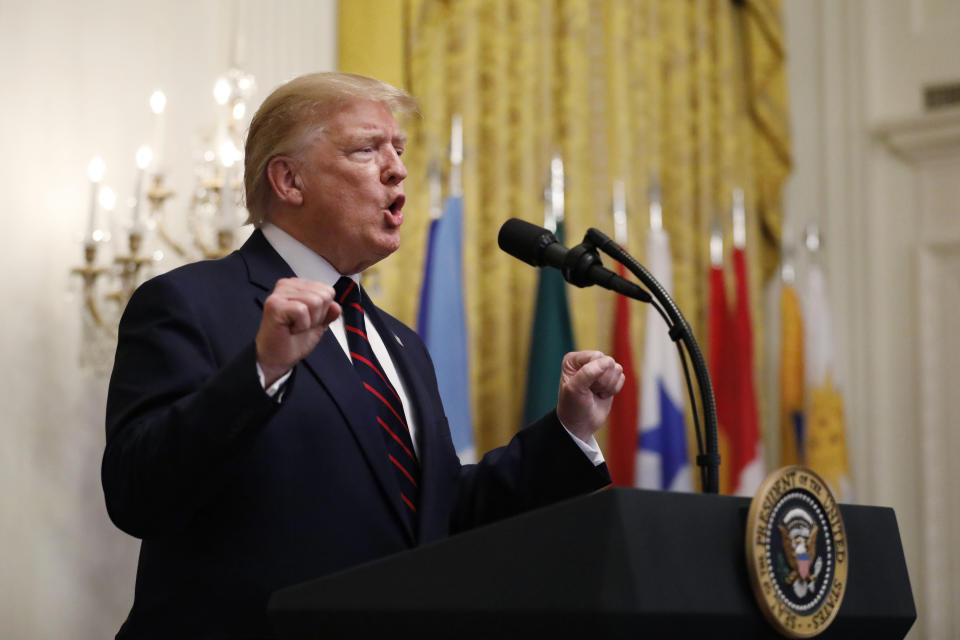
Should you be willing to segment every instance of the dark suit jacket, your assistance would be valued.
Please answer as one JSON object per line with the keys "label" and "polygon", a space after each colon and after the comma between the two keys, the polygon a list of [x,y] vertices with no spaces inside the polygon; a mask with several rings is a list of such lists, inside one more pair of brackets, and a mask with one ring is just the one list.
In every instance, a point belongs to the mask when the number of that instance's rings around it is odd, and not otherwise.
{"label": "dark suit jacket", "polygon": [[265,394],[256,375],[254,340],[265,300],[278,279],[295,275],[258,230],[240,250],[220,260],[191,264],[153,279],[137,289],[124,313],[107,405],[107,440],[101,473],[109,515],[116,525],[142,541],[133,608],[118,638],[256,637],[270,635],[264,609],[273,590],[419,545],[463,529],[598,488],[610,482],[605,466],[594,467],[566,434],[553,412],[519,433],[507,446],[488,453],[478,465],[461,466],[454,452],[429,355],[418,335],[391,316],[368,304],[367,315],[376,324],[406,384],[417,419],[422,478],[418,537],[414,537],[399,514],[393,475],[371,407],[365,405],[352,365],[331,332],[294,370],[279,404]]}

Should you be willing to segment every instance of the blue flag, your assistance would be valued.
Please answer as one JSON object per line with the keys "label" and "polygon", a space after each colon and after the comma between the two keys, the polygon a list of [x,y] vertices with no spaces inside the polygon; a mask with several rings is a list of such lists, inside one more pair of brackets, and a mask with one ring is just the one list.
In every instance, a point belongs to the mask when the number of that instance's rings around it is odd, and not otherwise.
{"label": "blue flag", "polygon": [[427,346],[435,365],[439,389],[456,451],[463,463],[474,462],[476,458],[471,415],[468,346],[463,290],[462,247],[463,208],[462,196],[448,198],[441,217],[431,222],[429,234],[417,329]]}

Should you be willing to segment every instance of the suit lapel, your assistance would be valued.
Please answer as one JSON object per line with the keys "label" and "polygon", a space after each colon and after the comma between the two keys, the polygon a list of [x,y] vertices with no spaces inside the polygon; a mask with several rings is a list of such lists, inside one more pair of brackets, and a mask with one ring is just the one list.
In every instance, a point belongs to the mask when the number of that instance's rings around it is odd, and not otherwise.
{"label": "suit lapel", "polygon": [[[402,515],[400,502],[394,498],[400,493],[396,478],[390,465],[383,437],[376,428],[376,416],[374,408],[362,392],[362,386],[352,364],[332,333],[326,332],[317,346],[301,363],[315,378],[326,391],[336,405],[353,434],[366,459],[387,503],[406,533],[411,543],[415,543],[413,534]],[[262,309],[265,299],[269,295],[278,279],[295,276],[292,270],[275,251],[260,231],[256,231],[240,250],[247,263],[251,283],[257,287],[256,302]]]}

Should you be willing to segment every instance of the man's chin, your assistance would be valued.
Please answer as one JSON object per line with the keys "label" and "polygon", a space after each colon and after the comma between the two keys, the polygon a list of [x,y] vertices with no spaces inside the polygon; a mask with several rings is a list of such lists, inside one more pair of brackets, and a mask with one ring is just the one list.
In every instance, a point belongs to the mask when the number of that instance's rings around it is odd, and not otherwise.
{"label": "man's chin", "polygon": [[374,265],[393,254],[400,247],[399,237],[398,233],[395,242],[381,242],[377,244],[377,248],[375,252],[371,252],[369,259],[358,265],[350,273],[356,273],[361,272]]}
{"label": "man's chin", "polygon": [[381,246],[383,250],[383,254],[380,259],[385,258],[397,251],[399,249],[401,241],[401,237],[399,228],[392,230],[386,234],[381,243]]}

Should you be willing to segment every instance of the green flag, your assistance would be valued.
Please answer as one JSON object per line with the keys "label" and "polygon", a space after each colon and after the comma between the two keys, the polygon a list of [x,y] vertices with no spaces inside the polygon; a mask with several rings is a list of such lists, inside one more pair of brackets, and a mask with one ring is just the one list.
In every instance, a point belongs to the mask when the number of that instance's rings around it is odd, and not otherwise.
{"label": "green flag", "polygon": [[[549,268],[540,270],[530,349],[523,423],[528,424],[541,417],[556,406],[562,359],[564,355],[574,349],[572,330],[566,292],[566,284],[559,270]],[[564,239],[562,222],[557,222],[556,236],[562,245]]]}

